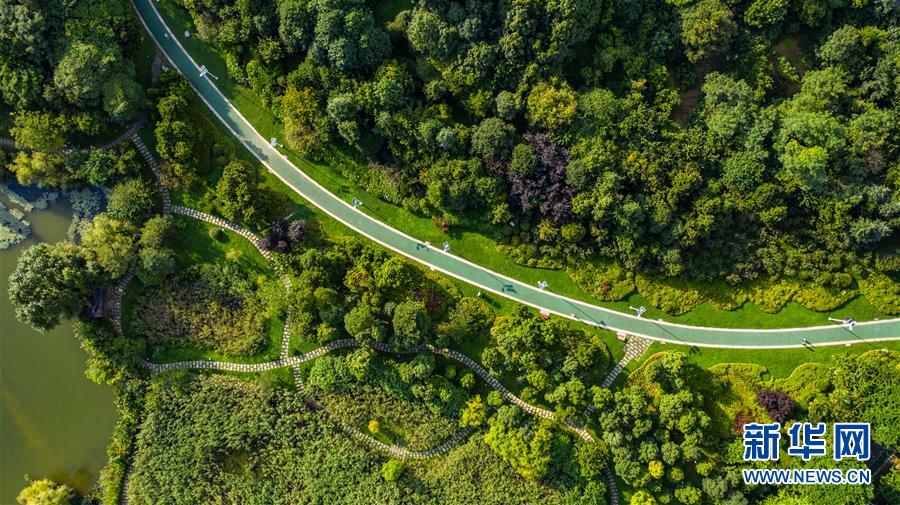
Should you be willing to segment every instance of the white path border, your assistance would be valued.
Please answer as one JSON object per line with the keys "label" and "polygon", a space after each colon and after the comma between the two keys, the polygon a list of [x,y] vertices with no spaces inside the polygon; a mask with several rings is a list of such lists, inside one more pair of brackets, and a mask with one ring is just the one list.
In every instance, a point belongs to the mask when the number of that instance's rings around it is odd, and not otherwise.
{"label": "white path border", "polygon": [[[272,173],[301,196],[334,219],[361,235],[396,253],[450,276],[495,294],[561,317],[613,331],[620,331],[651,340],[680,345],[717,348],[761,349],[806,348],[804,343],[777,345],[731,345],[691,342],[648,335],[609,325],[587,321],[559,311],[548,310],[541,306],[512,296],[508,293],[485,286],[439,267],[432,265],[422,258],[416,257],[387,244],[379,239],[362,231],[352,224],[339,218],[313,200],[309,198],[296,186],[283,178],[253,149],[247,149]],[[656,321],[659,325],[686,329],[709,330],[724,332],[746,333],[795,332],[812,332],[819,329],[833,328],[834,324],[808,327],[761,329],[702,327],[663,321]],[[377,220],[333,194],[312,178],[304,173],[277,149],[271,148],[272,152],[303,175],[322,191],[333,195],[335,200],[373,221]],[[551,292],[546,290],[546,294],[575,305],[588,306],[596,310],[636,320],[641,319],[636,316],[595,305]],[[159,12],[152,0],[146,0],[171,38],[179,47],[198,71],[200,67],[171,30]],[[900,340],[900,335],[891,337],[873,338],[862,338],[816,343],[815,346],[833,346],[874,342]],[[209,82],[210,86],[237,116],[248,125],[264,145],[269,145],[267,141],[213,83]],[[241,138],[188,79],[189,83],[197,95],[234,137]],[[492,271],[457,256],[458,260],[501,279],[524,285],[522,282]],[[891,319],[861,322],[856,326],[863,326],[900,323],[900,317]],[[165,54],[164,49],[138,12],[138,17],[148,33],[154,40],[161,51]],[[414,242],[421,242],[399,230],[392,228],[394,232]],[[423,245],[434,252],[443,253],[443,251],[429,244]],[[382,226],[390,228],[386,223],[377,222]]]}

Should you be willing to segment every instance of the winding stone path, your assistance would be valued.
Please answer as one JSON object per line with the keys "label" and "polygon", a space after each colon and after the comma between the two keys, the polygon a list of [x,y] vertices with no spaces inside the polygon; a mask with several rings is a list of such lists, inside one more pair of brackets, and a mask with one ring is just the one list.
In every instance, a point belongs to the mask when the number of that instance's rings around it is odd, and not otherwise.
{"label": "winding stone path", "polygon": [[[353,339],[340,339],[298,356],[288,357],[261,363],[240,363],[203,360],[199,360],[165,363],[144,362],[144,366],[154,372],[185,369],[204,369],[248,373],[262,372],[290,366],[294,367],[309,360],[317,358],[337,349],[361,347],[360,343]],[[512,393],[495,378],[481,365],[467,356],[454,350],[444,348],[439,349],[427,344],[422,349],[450,358],[462,364],[476,373],[494,389],[500,392],[505,399],[530,415],[556,421],[554,412],[527,403]],[[587,430],[570,422],[560,423],[587,442],[593,443],[594,439]],[[397,353],[383,344],[377,343],[371,347],[378,351],[388,353]],[[414,350],[401,352],[407,354],[418,352]],[[299,377],[295,368],[295,380]]]}
{"label": "winding stone path", "polygon": [[131,135],[131,139],[135,146],[155,175],[158,181],[158,186],[163,202],[163,214],[169,214],[172,212],[172,208],[170,195],[168,187],[165,181],[162,169],[156,161],[149,149],[136,132]]}
{"label": "winding stone path", "polygon": [[652,341],[648,339],[644,339],[636,336],[629,336],[624,348],[625,354],[616,365],[609,372],[602,383],[602,387],[608,389],[632,359],[641,357],[647,350],[652,345]]}

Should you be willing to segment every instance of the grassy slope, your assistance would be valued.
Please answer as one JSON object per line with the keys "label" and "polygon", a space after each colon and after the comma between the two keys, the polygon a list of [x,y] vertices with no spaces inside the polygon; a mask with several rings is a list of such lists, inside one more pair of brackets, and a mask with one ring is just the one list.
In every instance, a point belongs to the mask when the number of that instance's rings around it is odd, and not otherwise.
{"label": "grassy slope", "polygon": [[[195,264],[206,263],[225,262],[226,253],[230,250],[240,251],[239,265],[253,274],[271,276],[271,270],[267,262],[249,242],[236,234],[223,229],[221,238],[217,240],[211,238],[208,231],[214,227],[207,223],[181,216],[175,216],[177,226],[166,240],[166,245],[179,252],[176,256],[177,269],[181,270]],[[160,346],[153,352],[151,359],[156,362],[167,362],[204,359],[251,363],[269,361],[277,358],[280,351],[281,335],[284,322],[283,318],[268,321],[267,329],[269,341],[264,351],[255,355],[241,357],[225,356],[217,352],[189,347]],[[124,300],[123,315],[125,331],[127,331],[134,305],[147,289],[135,278],[126,293]]]}
{"label": "grassy slope", "polygon": [[[329,164],[306,160],[285,148],[285,153],[294,164],[332,192],[348,200],[355,196],[364,202],[364,211],[408,234],[433,243],[452,242],[455,253],[485,267],[526,282],[536,283],[540,280],[547,281],[554,292],[625,312],[629,306],[645,305],[648,309],[647,316],[689,324],[726,327],[752,327],[767,328],[816,325],[825,322],[829,316],[844,317],[851,314],[860,321],[884,316],[861,297],[830,313],[813,312],[793,302],[776,314],[768,314],[749,302],[735,311],[722,311],[707,302],[682,316],[671,316],[654,309],[640,294],[632,294],[628,299],[617,302],[601,302],[584,293],[564,271],[536,269],[513,264],[496,250],[492,238],[476,230],[454,229],[447,233],[442,232],[428,218],[417,215],[369,195],[340,174],[340,165],[358,162],[332,148],[333,161]],[[217,85],[263,136],[283,138],[281,123],[251,91],[238,85],[228,77],[223,61],[216,52],[194,36],[184,39],[180,34],[186,30],[194,32],[190,17],[170,0],[164,0],[158,4],[160,11],[183,45],[218,77]],[[379,9],[379,16],[386,17],[397,8],[385,9],[383,14]],[[284,188],[295,202],[299,197]],[[203,113],[212,116],[204,107]]]}

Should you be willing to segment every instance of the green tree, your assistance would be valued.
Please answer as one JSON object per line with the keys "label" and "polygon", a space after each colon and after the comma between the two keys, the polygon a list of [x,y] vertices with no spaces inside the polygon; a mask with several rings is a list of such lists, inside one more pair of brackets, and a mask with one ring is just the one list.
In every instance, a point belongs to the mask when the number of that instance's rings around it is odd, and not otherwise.
{"label": "green tree", "polygon": [[318,116],[318,104],[315,91],[311,88],[305,87],[299,90],[291,86],[287,88],[281,99],[282,116],[284,123],[286,141],[288,145],[304,154],[312,151],[321,142],[315,129],[315,121]]}
{"label": "green tree", "polygon": [[121,60],[121,55],[115,46],[103,43],[94,43],[80,40],[73,42],[67,47],[54,72],[54,84],[59,91],[69,102],[78,107],[85,108],[99,105],[102,92],[112,70]]}
{"label": "green tree", "polygon": [[381,66],[376,73],[373,90],[376,103],[379,109],[383,110],[392,111],[397,110],[409,103],[413,83],[411,78],[405,69],[396,61],[392,61]]}
{"label": "green tree", "polygon": [[143,179],[133,178],[115,185],[109,194],[106,212],[111,218],[139,225],[145,221],[154,213],[155,201],[155,189]]}
{"label": "green tree", "polygon": [[71,184],[72,180],[71,174],[65,169],[62,156],[41,151],[28,152],[20,150],[13,160],[7,167],[15,175],[19,183],[25,185],[35,184],[42,187],[59,187],[66,188]]}
{"label": "green tree", "polygon": [[121,123],[133,119],[144,105],[146,100],[143,89],[134,79],[133,72],[127,73],[120,72],[112,76],[104,85],[102,91],[103,109],[113,120]]}
{"label": "green tree", "polygon": [[480,395],[475,395],[472,399],[467,402],[466,408],[462,413],[460,419],[460,426],[477,428],[483,425],[487,418],[487,412],[486,407],[483,402]]}
{"label": "green tree", "polygon": [[392,327],[397,338],[396,342],[396,346],[401,349],[410,349],[423,344],[429,340],[431,333],[431,320],[423,303],[419,301],[408,300],[398,304],[394,310],[392,321]]}
{"label": "green tree", "polygon": [[67,505],[75,496],[74,490],[63,484],[58,484],[49,479],[29,481],[29,485],[24,488],[18,495],[16,499],[20,505]]}
{"label": "green tree", "polygon": [[686,54],[689,60],[693,62],[722,53],[728,49],[732,38],[739,30],[733,18],[733,14],[729,7],[719,0],[700,0],[700,1],[684,9],[681,14],[682,20],[682,40],[686,47]]}
{"label": "green tree", "polygon": [[554,80],[549,82],[541,82],[532,89],[527,100],[527,107],[529,122],[533,125],[544,128],[556,136],[564,135],[575,117],[577,106],[576,94],[565,81]]}
{"label": "green tree", "polygon": [[45,332],[56,326],[62,318],[69,318],[75,316],[88,304],[90,291],[96,287],[98,276],[91,268],[82,248],[68,242],[61,242],[54,244],[41,243],[26,249],[19,258],[16,268],[9,278],[9,296],[16,309],[16,318],[41,332]]}
{"label": "green tree", "polygon": [[171,218],[164,216],[154,216],[147,221],[142,228],[139,243],[139,260],[136,274],[143,284],[147,286],[158,286],[166,276],[175,270],[175,253],[171,249],[163,247],[163,241],[172,224]]}
{"label": "green tree", "polygon": [[515,135],[515,128],[498,118],[487,118],[481,122],[472,135],[472,152],[484,158],[494,158],[507,159],[514,143]]}
{"label": "green tree", "polygon": [[400,478],[405,470],[405,464],[402,460],[394,459],[390,459],[382,465],[381,472],[384,479],[389,482],[394,482]]}
{"label": "green tree", "polygon": [[136,258],[135,228],[133,224],[115,219],[105,214],[101,214],[96,217],[84,233],[83,246],[91,252],[91,262],[95,264],[112,279],[116,279],[125,274]]}
{"label": "green tree", "polygon": [[256,167],[242,160],[232,160],[224,169],[223,173],[216,186],[217,208],[226,219],[235,220],[242,223],[258,223],[263,219],[265,212],[258,185],[258,173]]}
{"label": "green tree", "polygon": [[19,111],[13,115],[13,126],[9,129],[18,147],[44,151],[56,151],[63,147],[67,130],[67,125],[65,119],[48,112],[36,111]]}
{"label": "green tree", "polygon": [[78,178],[87,181],[89,184],[97,186],[105,186],[117,173],[117,158],[112,152],[102,149],[91,149],[78,167],[74,174]]}

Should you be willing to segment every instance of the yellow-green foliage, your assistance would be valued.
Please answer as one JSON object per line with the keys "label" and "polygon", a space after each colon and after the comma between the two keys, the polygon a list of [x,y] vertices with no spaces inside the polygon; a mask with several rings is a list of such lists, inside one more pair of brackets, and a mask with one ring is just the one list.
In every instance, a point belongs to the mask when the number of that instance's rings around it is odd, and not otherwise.
{"label": "yellow-green foliage", "polygon": [[859,281],[859,287],[860,291],[872,305],[880,311],[886,314],[895,315],[900,314],[900,283],[883,273],[871,273],[867,278]]}
{"label": "yellow-green foliage", "polygon": [[680,280],[657,280],[638,274],[635,278],[636,287],[640,294],[656,307],[669,314],[676,315],[684,314],[703,302],[703,298],[698,290],[690,286],[687,282]]}
{"label": "yellow-green foliage", "polygon": [[808,285],[799,287],[793,297],[793,300],[811,310],[821,312],[833,310],[839,307],[853,298],[858,294],[854,290]]}
{"label": "yellow-green foliage", "polygon": [[531,244],[522,244],[515,246],[499,244],[495,246],[497,251],[514,263],[534,268],[555,269],[563,268],[561,262],[545,254],[541,250],[538,246]]}
{"label": "yellow-green foliage", "polygon": [[615,262],[597,262],[589,263],[585,261],[570,265],[566,270],[569,275],[579,287],[598,299],[605,301],[613,301],[623,299],[633,292],[635,288],[633,273],[624,269],[621,265]]}
{"label": "yellow-green foliage", "polygon": [[831,387],[830,379],[832,372],[830,367],[819,363],[806,363],[796,367],[789,377],[775,381],[775,385],[774,389],[780,390],[786,393],[805,409],[808,405],[810,400],[817,395],[826,391]]}
{"label": "yellow-green foliage", "polygon": [[712,367],[708,370],[714,377],[713,383],[718,393],[712,396],[717,408],[711,415],[717,422],[721,426],[728,430],[732,429],[732,423],[738,412],[745,412],[753,419],[759,422],[768,422],[769,418],[765,410],[756,403],[756,392],[766,385],[764,377],[769,371],[763,366],[757,364],[739,363],[723,363]]}
{"label": "yellow-green foliage", "polygon": [[644,373],[647,366],[651,363],[664,357],[666,351],[658,352],[650,356],[642,363],[640,367],[633,371],[628,377],[626,383],[630,386],[639,386],[650,396],[657,396],[660,392],[658,386],[645,380]]}
{"label": "yellow-green foliage", "polygon": [[797,283],[787,280],[774,281],[767,279],[766,280],[758,281],[749,286],[746,290],[749,299],[756,305],[766,312],[771,313],[775,313],[779,311],[789,302],[796,292],[798,288]]}
{"label": "yellow-green foliage", "polygon": [[737,287],[733,287],[723,281],[713,281],[715,282],[705,283],[698,286],[699,291],[704,298],[717,308],[730,311],[738,308],[748,300],[748,295],[746,290]]}

